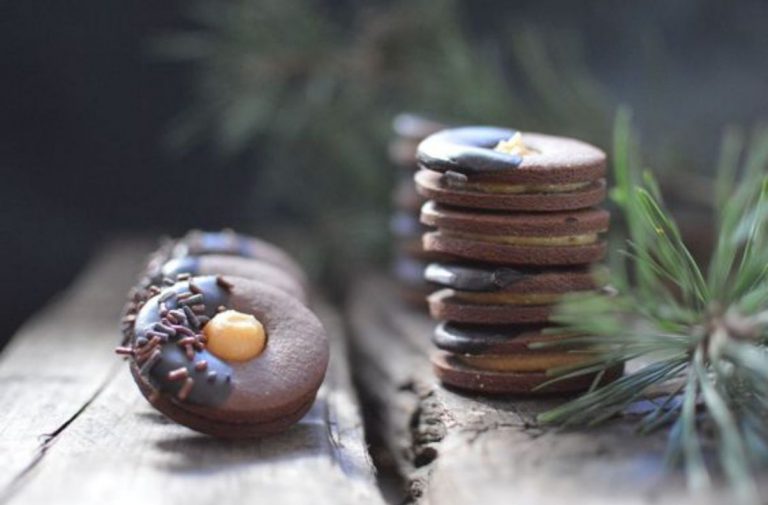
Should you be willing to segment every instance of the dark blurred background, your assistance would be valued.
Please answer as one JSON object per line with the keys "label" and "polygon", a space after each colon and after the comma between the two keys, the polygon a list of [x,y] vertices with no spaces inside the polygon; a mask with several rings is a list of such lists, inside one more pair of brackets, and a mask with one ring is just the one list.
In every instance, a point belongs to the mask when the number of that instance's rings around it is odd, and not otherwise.
{"label": "dark blurred background", "polygon": [[386,258],[388,194],[393,175],[385,154],[392,116],[401,111],[416,111],[456,123],[484,122],[580,137],[609,149],[613,116],[620,103],[632,107],[645,161],[659,173],[672,203],[697,227],[706,227],[706,182],[713,169],[722,131],[730,123],[750,128],[768,116],[768,3],[757,1],[600,2],[469,0],[327,1],[253,0],[24,2],[0,3],[0,225],[3,241],[0,258],[3,285],[0,345],[38,307],[68,284],[102,241],[119,234],[179,234],[188,228],[233,226],[283,243],[304,261],[318,281],[338,290],[356,266]]}

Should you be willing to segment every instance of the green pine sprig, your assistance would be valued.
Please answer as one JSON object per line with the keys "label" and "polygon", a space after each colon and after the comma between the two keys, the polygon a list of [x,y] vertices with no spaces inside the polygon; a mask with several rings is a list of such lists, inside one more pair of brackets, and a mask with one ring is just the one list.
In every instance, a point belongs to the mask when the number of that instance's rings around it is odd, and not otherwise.
{"label": "green pine sprig", "polygon": [[[711,487],[712,473],[721,471],[743,503],[759,502],[753,473],[766,461],[768,445],[768,261],[768,130],[757,131],[748,148],[742,134],[732,129],[724,137],[715,188],[715,245],[708,269],[702,268],[687,248],[678,227],[664,205],[659,187],[650,172],[639,170],[628,111],[623,110],[617,115],[614,138],[614,173],[616,186],[611,194],[626,222],[628,248],[622,252],[624,262],[613,260],[611,280],[617,291],[612,297],[604,294],[566,299],[556,312],[555,321],[580,337],[536,346],[567,346],[575,352],[592,351],[594,358],[579,365],[552,370],[553,380],[598,373],[593,386],[586,394],[540,415],[540,422],[568,426],[593,426],[619,414],[635,401],[651,397],[657,406],[637,423],[640,434],[668,428],[668,462],[682,462],[690,489],[698,491]],[[642,364],[639,368],[606,385],[599,385],[605,371],[630,362]]]}

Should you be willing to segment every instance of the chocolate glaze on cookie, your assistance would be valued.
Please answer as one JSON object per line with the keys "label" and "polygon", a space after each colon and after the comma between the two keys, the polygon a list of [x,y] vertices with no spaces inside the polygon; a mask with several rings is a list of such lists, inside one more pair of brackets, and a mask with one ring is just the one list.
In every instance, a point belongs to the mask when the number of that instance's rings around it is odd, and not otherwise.
{"label": "chocolate glaze on cookie", "polygon": [[[133,328],[131,343],[134,350],[133,362],[138,368],[141,376],[158,392],[174,396],[192,404],[204,406],[214,406],[224,402],[230,394],[232,369],[229,365],[207,351],[202,340],[201,330],[205,323],[216,314],[217,307],[229,305],[229,292],[218,282],[216,277],[202,277],[195,280],[176,283],[151,299],[138,311]],[[205,363],[205,367],[199,366],[198,363]]]}
{"label": "chocolate glaze on cookie", "polygon": [[441,285],[464,291],[493,291],[500,290],[525,277],[526,273],[522,271],[504,267],[489,267],[485,268],[474,266],[468,266],[451,264],[431,263],[424,272],[424,277],[429,281]]}
{"label": "chocolate glaze on cookie", "polygon": [[479,264],[475,266],[469,266],[446,263],[431,263],[425,272],[425,278],[436,284],[451,288],[456,292],[499,293],[538,294],[546,293],[559,294],[591,290],[597,287],[595,276],[587,267],[578,266],[566,268],[551,267],[538,269],[526,268],[516,268]]}
{"label": "chocolate glaze on cookie", "polygon": [[529,345],[533,343],[556,341],[573,336],[564,333],[556,334],[542,332],[547,326],[542,324],[516,325],[478,325],[442,322],[435,329],[432,340],[439,349],[458,354],[494,354],[517,353],[529,351]]}
{"label": "chocolate glaze on cookie", "polygon": [[453,172],[465,175],[481,173],[492,173],[517,169],[524,159],[520,156],[497,151],[493,149],[500,141],[509,139],[515,134],[515,130],[503,128],[478,126],[447,129],[431,135],[419,144],[417,155],[417,159],[421,165],[428,169],[443,172]]}
{"label": "chocolate glaze on cookie", "polygon": [[[141,305],[130,327],[129,344],[116,350],[130,358],[131,371],[141,391],[156,408],[171,418],[195,430],[221,437],[261,436],[286,429],[308,410],[323,379],[328,361],[328,343],[321,325],[315,316],[297,300],[280,290],[259,282],[232,276],[192,277],[164,289]],[[260,353],[242,360],[223,359],[208,344],[206,327],[223,310],[231,310],[256,320],[263,326],[267,342]]]}
{"label": "chocolate glaze on cookie", "polygon": [[154,285],[161,285],[163,279],[175,279],[180,275],[188,274],[193,276],[206,275],[231,275],[246,278],[265,283],[282,290],[302,301],[306,301],[307,296],[303,284],[292,275],[271,264],[243,257],[220,255],[205,255],[203,256],[189,256],[172,259],[162,265],[159,272],[148,273],[148,277]]}
{"label": "chocolate glaze on cookie", "polygon": [[227,229],[217,232],[205,232],[197,230],[190,231],[182,238],[165,247],[153,261],[164,263],[172,258],[180,258],[189,256],[218,255],[226,255],[237,256],[262,261],[273,265],[287,272],[303,282],[303,272],[299,265],[285,252],[273,244],[257,238],[237,233],[232,230]]}

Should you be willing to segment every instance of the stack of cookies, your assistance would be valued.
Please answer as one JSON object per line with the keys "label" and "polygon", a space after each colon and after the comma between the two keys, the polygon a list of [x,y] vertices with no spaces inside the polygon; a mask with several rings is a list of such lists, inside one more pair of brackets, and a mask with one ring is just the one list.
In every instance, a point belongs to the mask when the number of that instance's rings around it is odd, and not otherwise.
{"label": "stack of cookies", "polygon": [[299,266],[284,251],[265,241],[226,230],[212,233],[194,231],[179,240],[169,240],[153,254],[137,286],[133,289],[122,319],[123,342],[115,351],[126,357],[133,377],[141,392],[155,408],[170,418],[192,429],[218,437],[257,437],[284,431],[300,420],[312,405],[327,368],[329,356],[328,342],[320,321],[306,306],[305,278]]}
{"label": "stack of cookies", "polygon": [[[533,350],[528,345],[568,337],[547,323],[557,302],[565,294],[588,292],[598,288],[591,268],[605,256],[606,244],[600,235],[608,230],[609,212],[596,207],[604,200],[606,159],[602,150],[576,140],[491,127],[467,127],[444,130],[428,137],[419,146],[417,156],[421,169],[415,176],[418,192],[428,200],[421,209],[421,223],[434,228],[422,238],[427,252],[450,255],[456,260],[429,264],[424,278],[442,287],[427,298],[431,315],[440,322],[432,339],[439,350],[432,361],[439,379],[447,385],[476,392],[501,393],[566,392],[589,388],[594,376],[580,376],[539,387],[551,379],[546,370],[577,364],[590,356],[561,349]],[[619,372],[613,371],[602,378],[607,381]]]}
{"label": "stack of cookies", "polygon": [[424,280],[424,271],[429,261],[438,259],[440,255],[424,252],[420,238],[426,229],[419,221],[420,208],[426,200],[416,192],[412,174],[419,168],[416,162],[416,153],[419,143],[431,134],[444,128],[443,125],[413,114],[399,114],[392,123],[395,137],[390,144],[389,151],[390,159],[397,169],[397,175],[392,195],[392,213],[390,219],[390,230],[395,246],[395,252],[392,264],[392,273],[399,286],[399,292],[403,300],[411,305],[424,307],[427,295],[435,288]]}

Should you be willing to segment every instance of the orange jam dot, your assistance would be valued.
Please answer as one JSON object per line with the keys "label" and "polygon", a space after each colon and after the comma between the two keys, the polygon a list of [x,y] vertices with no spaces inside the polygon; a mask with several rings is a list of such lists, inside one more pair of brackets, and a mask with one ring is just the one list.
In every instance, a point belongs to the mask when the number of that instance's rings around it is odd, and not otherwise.
{"label": "orange jam dot", "polygon": [[243,313],[233,310],[227,310],[217,314],[205,325],[203,332],[207,340],[207,349],[216,356],[226,361],[246,361],[257,357],[263,350],[266,344],[266,332],[261,322],[252,315]]}

